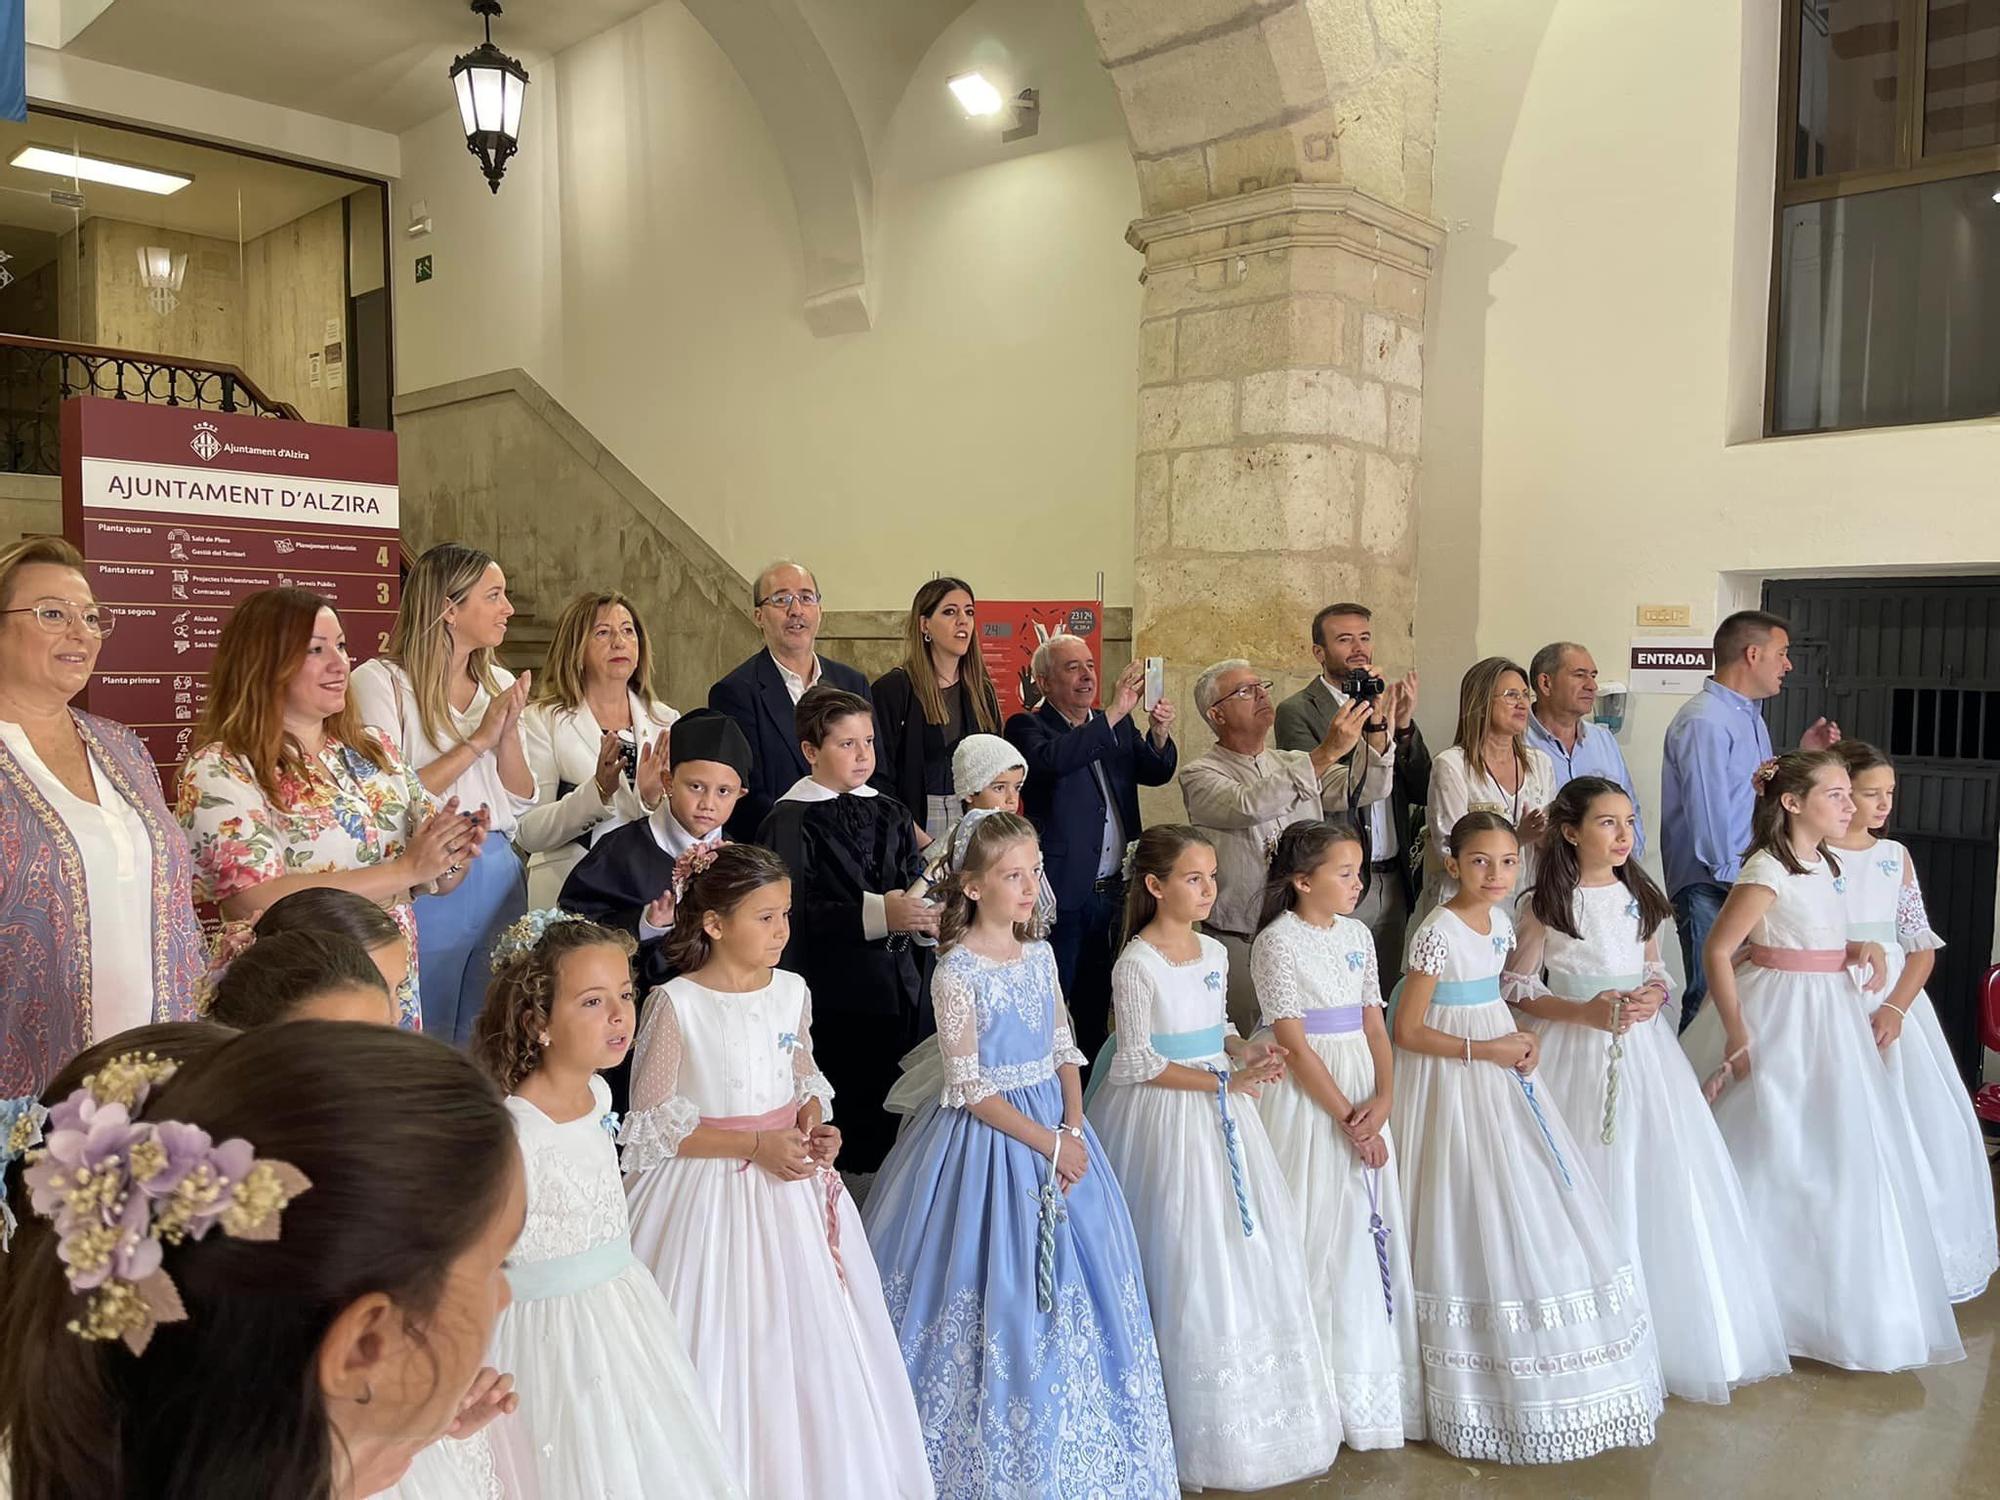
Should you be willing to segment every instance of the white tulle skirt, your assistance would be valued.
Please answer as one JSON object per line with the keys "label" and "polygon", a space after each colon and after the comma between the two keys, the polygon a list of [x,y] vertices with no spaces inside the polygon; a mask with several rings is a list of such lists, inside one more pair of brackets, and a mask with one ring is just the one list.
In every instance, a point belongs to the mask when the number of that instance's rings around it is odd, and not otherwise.
{"label": "white tulle skirt", "polygon": [[[1993,1176],[1980,1126],[1930,998],[1921,991],[1909,1008],[1899,1040],[1883,1054],[1892,1093],[1907,1116],[1918,1146],[1917,1177],[1937,1245],[1947,1292],[1955,1304],[1981,1295],[2000,1264],[2000,1245],[1997,1241]],[[1890,977],[1880,992],[1864,997],[1871,1010],[1892,991],[1906,959],[1901,947],[1886,944]]]}
{"label": "white tulle skirt", "polygon": [[[1393,1131],[1384,1127],[1391,1157],[1378,1173],[1366,1169],[1336,1122],[1288,1074],[1284,1080],[1264,1092],[1259,1108],[1272,1148],[1300,1214],[1312,1309],[1339,1403],[1344,1441],[1354,1449],[1392,1448],[1424,1437],[1423,1390],[1409,1252]],[[1307,1040],[1345,1097],[1358,1104],[1376,1093],[1374,1063],[1364,1033],[1309,1034]],[[1377,1205],[1388,1232],[1389,1294],[1386,1298],[1370,1218]]]}
{"label": "white tulle skirt", "polygon": [[577,1497],[641,1497],[659,1494],[737,1500],[747,1494],[722,1447],[710,1401],[697,1383],[677,1327],[644,1266],[632,1261],[612,1277],[579,1292],[511,1303],[496,1326],[490,1364],[514,1375],[520,1410],[489,1427],[504,1491],[510,1500],[573,1500]]}
{"label": "white tulle skirt", "polygon": [[[1791,1355],[1853,1369],[1891,1371],[1962,1359],[1963,1355],[1927,1210],[1911,1164],[1920,1156],[1908,1121],[1893,1096],[1858,987],[1847,974],[1777,971],[1746,964],[1735,970],[1740,1006],[1751,1039],[1750,1074],[1724,1088],[1713,1113],[1737,1170],[1753,1227],[1769,1269]],[[1688,1032],[1689,1054],[1703,1060],[1722,1055],[1720,1022],[1709,1005]]]}
{"label": "white tulle skirt", "polygon": [[1628,1253],[1636,1256],[1645,1279],[1667,1391],[1686,1400],[1727,1403],[1731,1387],[1790,1371],[1786,1342],[1771,1278],[1752,1230],[1738,1177],[1692,1068],[1663,1014],[1624,1033],[1610,1143],[1604,1142],[1610,1033],[1571,1023],[1533,1022],[1542,1040],[1539,1078],[1573,1131],[1580,1157],[1605,1197]]}
{"label": "white tulle skirt", "polygon": [[914,1400],[860,1217],[844,1192],[837,1200],[839,1270],[828,1241],[826,1191],[820,1175],[789,1183],[735,1160],[675,1158],[627,1179],[634,1252],[654,1272],[680,1326],[700,1385],[720,1419],[724,1450],[742,1476],[746,1496],[807,1500],[931,1500],[934,1492]]}
{"label": "white tulle skirt", "polygon": [[1161,1360],[1180,1482],[1184,1487],[1254,1490],[1321,1474],[1334,1463],[1342,1429],[1314,1319],[1302,1316],[1297,1294],[1307,1283],[1299,1220],[1253,1099],[1230,1094],[1244,1195],[1240,1205],[1214,1093],[1106,1082],[1090,1105],[1089,1118],[1124,1193],[1137,1237]]}
{"label": "white tulle skirt", "polygon": [[[1562,1463],[1615,1447],[1649,1445],[1663,1401],[1659,1363],[1643,1285],[1553,1100],[1530,1078],[1539,1114],[1517,1073],[1496,1065],[1399,1051],[1393,1120],[1401,1162],[1430,1438],[1456,1457],[1508,1463]],[[1448,1034],[1489,1041],[1517,1028],[1505,1003],[1429,1007],[1428,1024]]]}

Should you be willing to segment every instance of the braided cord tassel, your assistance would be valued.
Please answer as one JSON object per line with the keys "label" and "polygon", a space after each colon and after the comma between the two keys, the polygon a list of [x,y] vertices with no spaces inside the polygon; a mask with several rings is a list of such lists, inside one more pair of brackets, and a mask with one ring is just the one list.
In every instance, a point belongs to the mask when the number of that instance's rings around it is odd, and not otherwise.
{"label": "braided cord tassel", "polygon": [[841,1252],[838,1209],[843,1187],[839,1172],[822,1166],[818,1171],[825,1189],[825,1231],[830,1253],[839,1280],[843,1288],[847,1284]]}
{"label": "braided cord tassel", "polygon": [[1054,1269],[1057,1226],[1066,1220],[1066,1210],[1052,1155],[1046,1176],[1036,1196],[1039,1203],[1038,1242],[1036,1268],[1036,1289],[1038,1310],[1044,1314],[1053,1313],[1055,1304],[1054,1285]]}
{"label": "braided cord tassel", "polygon": [[1611,1036],[1607,1056],[1604,1114],[1601,1130],[1601,1141],[1608,1145],[1614,1141],[1616,1132],[1616,1116],[1619,1087],[1619,1066],[1623,1053],[1623,1038],[1619,1026],[1627,996],[1622,991],[1613,1002]]}
{"label": "braided cord tassel", "polygon": [[1380,1169],[1366,1169],[1365,1180],[1371,1207],[1369,1231],[1374,1243],[1387,1317],[1393,1324],[1394,1307],[1388,1247],[1389,1231],[1379,1211],[1379,1191]]}
{"label": "braided cord tassel", "polygon": [[1545,1141],[1560,1172],[1566,1189],[1573,1189],[1573,1180],[1557,1146],[1541,1103],[1532,1082],[1517,1073],[1515,1076],[1533,1112]]}
{"label": "braided cord tassel", "polygon": [[1228,1101],[1229,1072],[1222,1068],[1210,1068],[1217,1080],[1217,1102],[1228,1162],[1242,1230],[1246,1238],[1253,1237],[1255,1232],[1241,1157],[1239,1126],[1230,1111]]}

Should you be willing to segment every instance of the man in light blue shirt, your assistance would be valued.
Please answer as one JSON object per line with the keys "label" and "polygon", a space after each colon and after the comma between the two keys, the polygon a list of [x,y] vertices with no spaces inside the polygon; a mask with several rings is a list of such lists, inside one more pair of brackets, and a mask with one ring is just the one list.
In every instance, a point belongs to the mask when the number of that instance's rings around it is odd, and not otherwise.
{"label": "man in light blue shirt", "polygon": [[[1684,1032],[1706,996],[1701,948],[1739,870],[1750,839],[1754,802],[1753,773],[1774,751],[1757,703],[1778,693],[1790,669],[1788,624],[1781,616],[1747,610],[1725,618],[1715,634],[1715,673],[1676,715],[1667,732],[1663,762],[1661,824],[1663,864],[1688,978],[1680,1024]],[[1822,717],[1801,736],[1801,750],[1823,749],[1839,740],[1839,728]]]}
{"label": "man in light blue shirt", "polygon": [[1542,648],[1531,661],[1530,676],[1536,699],[1526,732],[1528,742],[1548,755],[1555,768],[1557,789],[1580,776],[1597,776],[1613,781],[1624,789],[1634,808],[1634,859],[1642,855],[1645,848],[1644,823],[1635,788],[1616,738],[1608,728],[1589,724],[1597,692],[1598,668],[1588,649],[1574,642],[1556,642]]}

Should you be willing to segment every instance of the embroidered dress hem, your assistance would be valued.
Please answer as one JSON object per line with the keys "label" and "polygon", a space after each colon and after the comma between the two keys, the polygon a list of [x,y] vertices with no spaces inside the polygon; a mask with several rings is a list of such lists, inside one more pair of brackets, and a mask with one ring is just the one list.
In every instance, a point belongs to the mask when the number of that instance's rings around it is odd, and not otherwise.
{"label": "embroidered dress hem", "polygon": [[1510,1464],[1558,1464],[1583,1459],[1614,1448],[1649,1446],[1655,1439],[1655,1425],[1663,1403],[1657,1381],[1641,1381],[1577,1404],[1558,1402],[1512,1404],[1455,1398],[1434,1391],[1427,1395],[1427,1418],[1433,1441],[1446,1452],[1462,1459]]}

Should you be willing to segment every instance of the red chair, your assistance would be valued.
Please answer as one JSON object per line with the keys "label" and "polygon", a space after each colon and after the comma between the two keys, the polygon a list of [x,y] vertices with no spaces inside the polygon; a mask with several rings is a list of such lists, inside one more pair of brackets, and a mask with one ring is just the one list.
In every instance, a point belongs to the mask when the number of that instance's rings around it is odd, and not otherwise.
{"label": "red chair", "polygon": [[[2000,964],[1986,970],[1981,985],[1980,1041],[1983,1048],[2000,1051]],[[1983,1122],[2000,1126],[2000,1083],[1987,1083],[1978,1089],[1974,1098],[1975,1113]]]}

